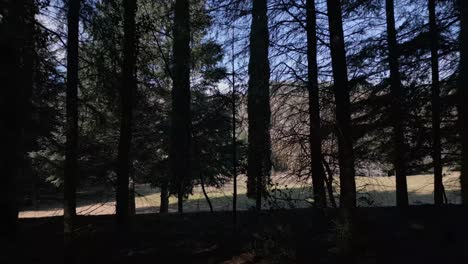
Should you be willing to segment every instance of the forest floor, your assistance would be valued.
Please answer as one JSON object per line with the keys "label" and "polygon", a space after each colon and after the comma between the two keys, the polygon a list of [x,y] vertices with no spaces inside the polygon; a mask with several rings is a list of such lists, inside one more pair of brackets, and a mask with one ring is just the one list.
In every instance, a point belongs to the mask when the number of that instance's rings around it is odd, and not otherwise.
{"label": "forest floor", "polygon": [[[272,182],[277,185],[270,191],[271,197],[265,202],[264,207],[273,209],[288,208],[305,208],[310,206],[312,189],[310,182],[301,182],[283,174],[275,174]],[[357,177],[358,204],[365,207],[384,206],[395,206],[395,177]],[[81,187],[77,195],[78,206],[77,211],[79,215],[106,215],[115,213],[114,192],[111,186],[99,185]],[[407,178],[410,204],[414,205],[433,204],[433,175],[414,175]],[[136,214],[158,213],[160,202],[160,194],[159,189],[153,188],[148,184],[136,184]],[[27,206],[19,213],[22,218],[59,216],[63,214],[62,207],[62,196],[59,192],[53,199],[41,199],[38,207]],[[221,188],[207,187],[207,192],[215,211],[230,211],[232,207],[232,183],[227,183]],[[460,204],[459,185],[459,172],[447,172],[444,178],[444,186],[449,204]],[[196,186],[193,192],[184,203],[184,211],[191,212],[210,211],[200,186]],[[245,177],[240,175],[238,183],[238,210],[249,210],[256,202],[246,197]],[[177,201],[175,197],[170,198],[169,212],[177,212]],[[338,179],[334,179],[334,185],[335,193],[338,194]]]}
{"label": "forest floor", "polygon": [[132,220],[132,227],[128,233],[124,233],[115,227],[115,217],[110,215],[102,216],[78,216],[74,242],[72,247],[64,247],[62,217],[20,219],[17,241],[1,248],[6,252],[0,255],[0,263],[64,263],[64,252],[69,253],[65,263],[221,263],[355,263],[361,264],[376,263],[468,263],[468,208],[452,205],[446,207],[438,208],[431,206],[413,206],[405,210],[387,207],[355,209],[352,213],[352,225],[343,224],[336,209],[321,211],[309,209],[271,210],[258,214],[253,211],[243,211],[238,213],[237,228],[233,229],[232,214],[227,212],[172,213],[166,214],[146,214],[136,215]]}

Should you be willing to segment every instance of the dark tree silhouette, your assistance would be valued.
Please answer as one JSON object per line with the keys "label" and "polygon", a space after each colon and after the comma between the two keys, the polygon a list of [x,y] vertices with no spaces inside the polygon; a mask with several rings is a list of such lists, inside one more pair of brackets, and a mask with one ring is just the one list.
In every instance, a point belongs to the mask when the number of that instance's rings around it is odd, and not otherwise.
{"label": "dark tree silhouette", "polygon": [[33,85],[34,49],[35,5],[33,1],[27,0],[3,1],[0,7],[0,14],[2,18],[0,25],[0,78],[2,82],[2,87],[0,93],[0,129],[2,137],[2,146],[0,152],[0,168],[4,188],[0,197],[0,208],[5,222],[0,226],[0,234],[1,238],[13,239],[17,230],[18,206],[21,191],[18,180],[25,163],[25,136],[28,118],[30,114],[31,106],[30,102]]}
{"label": "dark tree silhouette", "polygon": [[346,54],[344,38],[342,15],[342,4],[340,0],[327,0],[328,17],[330,34],[330,44],[334,83],[334,92],[336,108],[336,114],[338,145],[338,154],[340,174],[340,207],[348,208],[352,208],[356,206],[356,190],[355,179],[354,156],[351,122],[350,105],[350,91],[346,61]]}
{"label": "dark tree silhouette", "polygon": [[24,37],[24,46],[22,54],[23,58],[23,72],[24,78],[22,78],[24,90],[22,104],[23,113],[22,140],[21,150],[22,162],[21,173],[23,178],[30,177],[31,181],[31,201],[33,204],[37,202],[35,190],[35,179],[33,171],[32,173],[31,160],[27,153],[31,151],[31,147],[33,143],[32,134],[33,129],[31,125],[32,121],[33,109],[32,96],[34,91],[38,62],[36,43],[36,37],[37,35],[35,14],[37,14],[37,3],[33,0],[25,0],[24,15]]}
{"label": "dark tree silhouette", "polygon": [[236,96],[236,83],[235,60],[235,29],[233,26],[232,30],[231,49],[232,56],[231,61],[232,79],[231,83],[232,87],[231,99],[232,117],[231,115],[232,121],[231,119],[232,125],[232,166],[233,188],[233,202],[232,206],[233,214],[233,221],[234,231],[237,227],[237,162],[237,146],[236,125],[237,121]]}
{"label": "dark tree silhouette", "polygon": [[247,196],[256,198],[256,209],[261,211],[262,195],[264,194],[266,183],[270,175],[271,165],[270,118],[271,120],[270,99],[269,87],[270,71],[269,60],[268,56],[269,52],[269,36],[267,10],[267,0],[254,0],[252,6],[252,18],[250,36],[250,58],[248,68],[249,77],[248,86],[248,157],[247,174],[248,178],[247,187]]}
{"label": "dark tree silhouette", "polygon": [[169,208],[169,195],[168,184],[167,180],[163,180],[165,181],[161,183],[160,192],[160,207],[159,212],[162,213],[167,213]]}
{"label": "dark tree silhouette", "polygon": [[307,48],[308,72],[308,80],[307,87],[308,91],[309,117],[309,142],[312,180],[313,188],[313,193],[315,204],[319,207],[326,207],[326,201],[324,181],[324,172],[322,164],[321,133],[319,97],[318,72],[317,57],[317,33],[315,0],[307,0],[306,4]]}
{"label": "dark tree silhouette", "polygon": [[429,18],[429,23],[431,39],[431,57],[432,79],[432,98],[431,102],[432,108],[432,152],[434,175],[434,202],[437,206],[443,204],[444,194],[442,171],[441,146],[441,136],[440,127],[441,119],[440,114],[441,110],[440,101],[440,91],[439,68],[439,57],[438,53],[439,45],[439,36],[436,13],[436,0],[428,0]]}
{"label": "dark tree silhouette", "polygon": [[117,222],[122,226],[127,227],[129,219],[129,181],[131,162],[130,157],[130,153],[132,133],[132,110],[134,103],[134,97],[136,89],[136,41],[135,22],[136,8],[137,10],[136,0],[123,0],[124,14],[124,28],[123,51],[122,78],[122,84],[120,94],[121,105],[120,136],[118,150],[116,205]]}
{"label": "dark tree silhouette", "polygon": [[460,59],[459,74],[458,97],[458,112],[461,141],[462,152],[461,163],[461,175],[462,201],[464,205],[468,204],[468,108],[467,104],[468,100],[468,5],[467,1],[459,0],[460,20],[461,29],[460,34]]}
{"label": "dark tree silhouette", "polygon": [[408,206],[408,199],[406,175],[406,154],[404,140],[404,135],[402,106],[403,102],[401,79],[399,68],[397,40],[397,35],[395,27],[394,8],[394,4],[393,0],[386,0],[387,39],[388,49],[388,58],[390,71],[391,101],[391,117],[393,128],[393,143],[394,147],[393,156],[393,163],[395,171],[396,181],[396,194],[397,206],[401,207]]}
{"label": "dark tree silhouette", "polygon": [[186,179],[190,179],[191,169],[191,109],[190,74],[190,24],[189,1],[185,0],[176,0],[175,3],[173,51],[173,78],[171,123],[171,138],[170,163],[173,182],[178,195],[178,211],[183,213],[183,199],[185,194],[186,184]]}
{"label": "dark tree silhouette", "polygon": [[79,61],[78,52],[79,38],[78,40],[79,27],[80,0],[70,0],[68,4],[67,26],[68,30],[67,43],[67,70],[66,105],[66,133],[65,162],[64,185],[64,233],[73,233],[73,224],[76,213],[76,186],[78,175],[78,73]]}

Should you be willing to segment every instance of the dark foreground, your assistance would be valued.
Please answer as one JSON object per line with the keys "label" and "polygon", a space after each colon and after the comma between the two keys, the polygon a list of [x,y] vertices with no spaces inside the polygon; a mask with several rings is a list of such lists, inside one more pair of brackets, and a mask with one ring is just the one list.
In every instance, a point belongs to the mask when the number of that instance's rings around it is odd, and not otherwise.
{"label": "dark foreground", "polygon": [[[441,208],[426,206],[417,206],[403,211],[396,208],[360,208],[353,212],[353,228],[350,229],[339,220],[338,213],[333,210],[322,212],[309,209],[277,211],[268,211],[258,215],[253,212],[239,212],[237,229],[233,231],[232,214],[226,213],[200,213],[157,215],[138,215],[133,219],[132,230],[128,233],[117,232],[113,216],[89,216],[79,217],[76,235],[72,247],[73,258],[67,258],[66,263],[326,263],[342,262],[345,254],[346,263],[468,263],[468,219],[467,209],[456,206]],[[64,263],[66,249],[62,232],[62,220],[59,216],[54,218],[26,219],[20,220],[20,232],[15,243],[2,247],[0,263]]]}

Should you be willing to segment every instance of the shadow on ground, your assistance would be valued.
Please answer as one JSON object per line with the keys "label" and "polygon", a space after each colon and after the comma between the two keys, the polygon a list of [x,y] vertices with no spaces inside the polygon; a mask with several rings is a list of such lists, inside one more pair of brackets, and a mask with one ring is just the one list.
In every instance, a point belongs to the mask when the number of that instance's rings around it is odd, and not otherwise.
{"label": "shadow on ground", "polygon": [[[236,229],[233,228],[233,218],[231,213],[225,212],[208,213],[208,212],[160,215],[156,214],[138,215],[133,218],[131,232],[125,233],[115,226],[115,216],[78,216],[74,243],[71,251],[74,263],[249,263],[340,263],[342,254],[341,247],[343,238],[352,233],[350,251],[344,263],[468,263],[468,227],[466,223],[468,219],[467,209],[459,206],[451,206],[440,208],[429,206],[414,206],[405,210],[394,208],[358,208],[351,213],[353,221],[351,233],[347,232],[340,219],[341,212],[331,209],[321,211],[310,209],[279,210],[265,211],[259,214],[252,211],[239,212]],[[5,253],[0,256],[0,263],[64,263],[64,249],[61,216],[51,218],[26,219],[20,220],[20,232],[15,242],[4,247]],[[249,261],[236,262],[241,256]]]}

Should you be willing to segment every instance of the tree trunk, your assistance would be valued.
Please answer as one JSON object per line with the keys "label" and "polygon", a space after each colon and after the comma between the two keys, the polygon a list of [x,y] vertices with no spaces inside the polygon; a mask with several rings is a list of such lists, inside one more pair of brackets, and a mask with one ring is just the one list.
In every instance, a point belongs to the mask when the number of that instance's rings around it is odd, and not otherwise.
{"label": "tree trunk", "polygon": [[[22,82],[23,90],[22,101],[23,121],[21,135],[21,146],[19,150],[20,154],[19,158],[22,165],[21,167],[23,178],[22,180],[33,179],[33,170],[31,160],[27,153],[31,151],[33,141],[31,132],[32,110],[32,104],[31,100],[34,87],[34,83],[36,70],[36,65],[35,30],[36,23],[35,18],[37,11],[34,0],[24,0],[24,20],[23,24],[24,30],[24,46],[22,51],[23,63],[23,75]],[[18,193],[17,196],[23,201],[25,189],[22,193]],[[33,196],[31,202],[35,202]]]}
{"label": "tree trunk", "polygon": [[349,88],[343,28],[342,15],[342,5],[340,0],[327,0],[328,14],[330,33],[330,39],[332,63],[334,83],[334,90],[336,109],[336,114],[338,145],[338,150],[340,174],[340,207],[349,208],[354,208],[356,205],[356,193],[355,178],[354,157],[353,142],[351,126],[351,121]]}
{"label": "tree trunk", "polygon": [[34,209],[38,209],[39,205],[39,198],[40,200],[39,194],[40,194],[38,186],[38,180],[39,180],[37,172],[33,171],[32,166],[31,169],[31,202]]}
{"label": "tree trunk", "polygon": [[131,216],[135,216],[136,214],[136,203],[135,196],[136,198],[135,187],[135,182],[133,172],[132,174],[131,181],[129,185],[129,215]]}
{"label": "tree trunk", "polygon": [[233,188],[233,208],[232,206],[233,214],[233,219],[234,233],[237,229],[237,170],[237,147],[236,124],[236,96],[235,61],[235,31],[233,26],[232,33],[232,47],[231,45],[232,59],[231,64],[232,70],[232,93],[231,97],[232,103],[231,108],[232,106],[232,121],[231,119],[232,125],[232,166]]}
{"label": "tree trunk", "polygon": [[441,150],[441,142],[440,125],[441,121],[440,112],[440,92],[439,69],[439,55],[438,57],[439,36],[436,17],[436,0],[428,0],[429,17],[429,21],[431,40],[431,57],[432,79],[432,137],[433,143],[432,150],[432,154],[434,170],[434,203],[441,206],[444,202],[444,193],[442,169]]}
{"label": "tree trunk", "polygon": [[191,117],[190,106],[191,102],[190,85],[190,34],[189,1],[185,0],[176,0],[175,4],[173,54],[174,64],[173,76],[171,130],[171,144],[170,159],[172,179],[177,190],[178,198],[178,211],[183,213],[183,201],[186,188],[186,179],[191,179]]}
{"label": "tree trunk", "polygon": [[64,185],[64,231],[67,235],[73,232],[74,219],[76,214],[76,186],[78,175],[78,67],[79,62],[78,52],[79,38],[78,40],[79,27],[80,0],[70,0],[68,3],[68,26],[67,49],[67,70],[66,105],[66,139]]}
{"label": "tree trunk", "polygon": [[309,139],[311,175],[313,187],[314,204],[320,208],[326,207],[326,200],[324,184],[324,171],[322,166],[321,133],[319,97],[318,72],[317,57],[316,15],[315,4],[315,0],[307,0],[307,10],[306,14],[307,30],[307,48],[308,70],[308,81],[307,85],[308,91],[308,103],[309,107],[308,111],[309,117]]}
{"label": "tree trunk", "polygon": [[461,184],[462,202],[464,205],[468,204],[468,108],[467,104],[468,100],[468,27],[468,5],[467,1],[461,0],[459,2],[461,32],[460,30],[460,61],[458,93],[458,112],[461,143],[461,147],[462,151],[461,156],[461,174],[460,178]]}
{"label": "tree trunk", "polygon": [[398,207],[404,207],[408,206],[408,199],[406,173],[406,155],[404,139],[403,117],[402,102],[404,99],[402,95],[401,79],[399,69],[397,39],[397,35],[395,27],[394,8],[394,4],[393,0],[386,0],[387,39],[388,47],[388,56],[390,72],[391,98],[392,102],[391,103],[391,120],[393,127],[393,143],[394,147],[393,156],[393,160],[396,178],[396,198]]}
{"label": "tree trunk", "polygon": [[202,174],[200,174],[200,179],[201,183],[202,191],[207,202],[209,206],[211,214],[212,213],[214,212],[213,208],[212,203],[206,191],[205,187],[205,183],[204,178]]}
{"label": "tree trunk", "polygon": [[160,208],[159,212],[162,213],[166,213],[168,212],[169,202],[169,197],[168,192],[169,194],[168,187],[168,183],[169,182],[165,181],[161,184],[160,203]]}
{"label": "tree trunk", "polygon": [[34,53],[34,21],[35,7],[33,2],[29,0],[9,0],[4,2],[0,11],[2,18],[0,25],[0,75],[3,85],[0,91],[0,127],[3,143],[0,149],[0,170],[2,174],[2,183],[4,187],[0,199],[0,207],[5,223],[0,226],[0,238],[14,239],[17,229],[18,207],[19,193],[18,179],[25,155],[24,138],[26,123],[26,119],[29,115],[30,106],[30,98],[33,82],[33,66],[32,62]]}
{"label": "tree trunk", "polygon": [[[19,150],[22,164],[22,169],[24,176],[23,180],[30,179],[33,181],[33,171],[31,159],[27,154],[32,150],[33,140],[31,132],[32,128],[31,126],[32,120],[32,110],[33,106],[31,101],[36,73],[36,64],[37,58],[36,54],[35,39],[36,32],[35,31],[36,24],[35,17],[37,10],[34,0],[25,0],[24,15],[25,16],[24,21],[24,47],[22,52],[23,60],[23,85],[24,89],[23,94],[22,107],[23,111],[23,121],[21,137],[21,142],[22,146]],[[21,194],[19,197],[24,198]]]}
{"label": "tree trunk", "polygon": [[334,195],[333,188],[333,173],[327,161],[322,156],[322,162],[324,169],[327,172],[328,176],[328,180],[325,176],[325,182],[327,190],[328,196],[329,196],[329,200],[333,208],[337,208],[337,206]]}
{"label": "tree trunk", "polygon": [[266,190],[266,184],[269,179],[271,167],[270,118],[271,120],[269,81],[270,77],[269,55],[269,37],[267,11],[267,0],[254,0],[252,8],[252,17],[250,37],[250,57],[248,69],[249,76],[248,87],[248,157],[247,175],[248,177],[247,188],[247,197],[256,198],[256,209],[261,211],[262,201],[262,195],[264,195]]}
{"label": "tree trunk", "polygon": [[129,181],[130,165],[131,161],[130,157],[132,120],[132,112],[134,96],[136,88],[136,43],[135,22],[136,8],[137,10],[136,0],[123,0],[124,14],[124,29],[123,52],[122,77],[122,84],[120,93],[121,107],[121,117],[120,136],[118,150],[117,184],[116,201],[116,207],[117,223],[125,229],[128,228],[129,220]]}

